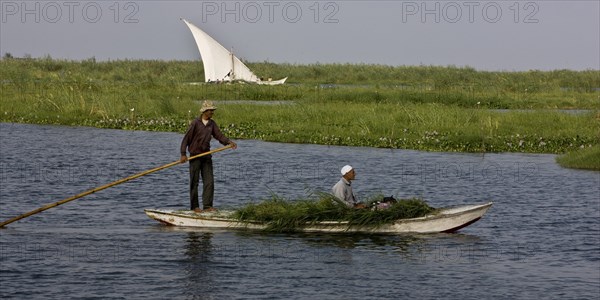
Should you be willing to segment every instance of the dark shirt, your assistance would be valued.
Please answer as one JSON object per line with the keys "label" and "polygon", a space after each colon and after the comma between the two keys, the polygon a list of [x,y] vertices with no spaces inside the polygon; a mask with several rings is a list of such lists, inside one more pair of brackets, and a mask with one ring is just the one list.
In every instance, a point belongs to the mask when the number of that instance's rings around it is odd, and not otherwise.
{"label": "dark shirt", "polygon": [[210,150],[210,142],[212,137],[218,140],[221,144],[226,145],[230,143],[230,140],[222,134],[217,124],[211,118],[206,125],[203,124],[201,118],[196,118],[191,124],[183,138],[181,145],[181,155],[186,155],[186,150],[188,150],[191,156],[206,152]]}

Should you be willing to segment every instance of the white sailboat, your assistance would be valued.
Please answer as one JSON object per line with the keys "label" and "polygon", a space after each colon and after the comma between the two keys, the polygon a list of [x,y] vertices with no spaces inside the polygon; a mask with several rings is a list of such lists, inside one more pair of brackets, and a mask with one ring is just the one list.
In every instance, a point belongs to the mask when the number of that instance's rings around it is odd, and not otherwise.
{"label": "white sailboat", "polygon": [[205,82],[217,82],[242,81],[259,84],[272,85],[282,84],[286,81],[287,77],[282,79],[273,81],[271,80],[264,81],[254,74],[241,60],[206,33],[188,21],[182,18],[191,31],[198,47],[204,66],[205,78]]}

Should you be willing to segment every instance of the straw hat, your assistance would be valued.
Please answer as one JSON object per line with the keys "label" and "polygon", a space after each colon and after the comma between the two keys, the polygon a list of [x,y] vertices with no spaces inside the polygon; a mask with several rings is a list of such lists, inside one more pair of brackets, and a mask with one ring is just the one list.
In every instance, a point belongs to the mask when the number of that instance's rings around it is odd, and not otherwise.
{"label": "straw hat", "polygon": [[344,175],[345,175],[353,169],[352,166],[348,165],[345,165],[341,170],[342,177]]}
{"label": "straw hat", "polygon": [[209,100],[205,100],[202,105],[201,110],[200,108],[200,113],[202,113],[208,110],[216,110],[217,108],[218,107],[214,106],[213,102]]}

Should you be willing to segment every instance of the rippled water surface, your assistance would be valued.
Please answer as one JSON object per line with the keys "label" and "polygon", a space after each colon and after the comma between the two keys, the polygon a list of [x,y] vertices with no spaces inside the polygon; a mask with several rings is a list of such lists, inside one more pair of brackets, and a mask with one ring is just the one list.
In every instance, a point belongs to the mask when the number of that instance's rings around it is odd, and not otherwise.
{"label": "rippled water surface", "polygon": [[[350,162],[358,172],[353,186],[358,197],[363,198],[379,193],[401,197],[423,197],[432,207],[495,201],[494,205],[480,221],[454,234],[422,235],[356,235],[272,234],[238,231],[208,231],[167,227],[145,217],[143,208],[188,208],[187,185],[187,166],[176,166],[94,194],[13,223],[0,230],[0,299],[33,299],[95,298],[198,299],[306,298],[323,299],[422,299],[596,299],[600,293],[600,173],[560,168],[552,155],[431,153],[400,150],[285,144],[240,140],[238,149],[221,152],[214,155],[216,184],[215,203],[218,207],[234,207],[269,197],[272,193],[292,199],[327,190],[338,180],[338,168]],[[6,219],[118,179],[177,160],[181,134],[103,130],[88,128],[0,124],[0,220]]]}

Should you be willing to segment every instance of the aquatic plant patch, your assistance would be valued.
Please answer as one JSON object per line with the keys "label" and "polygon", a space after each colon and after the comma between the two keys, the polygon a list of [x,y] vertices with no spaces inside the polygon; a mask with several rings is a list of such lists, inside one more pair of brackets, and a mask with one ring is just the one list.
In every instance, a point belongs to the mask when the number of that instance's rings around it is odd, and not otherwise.
{"label": "aquatic plant patch", "polygon": [[584,169],[600,171],[600,145],[595,145],[591,147],[582,147],[577,150],[557,157],[557,161],[561,166],[571,168]]}

